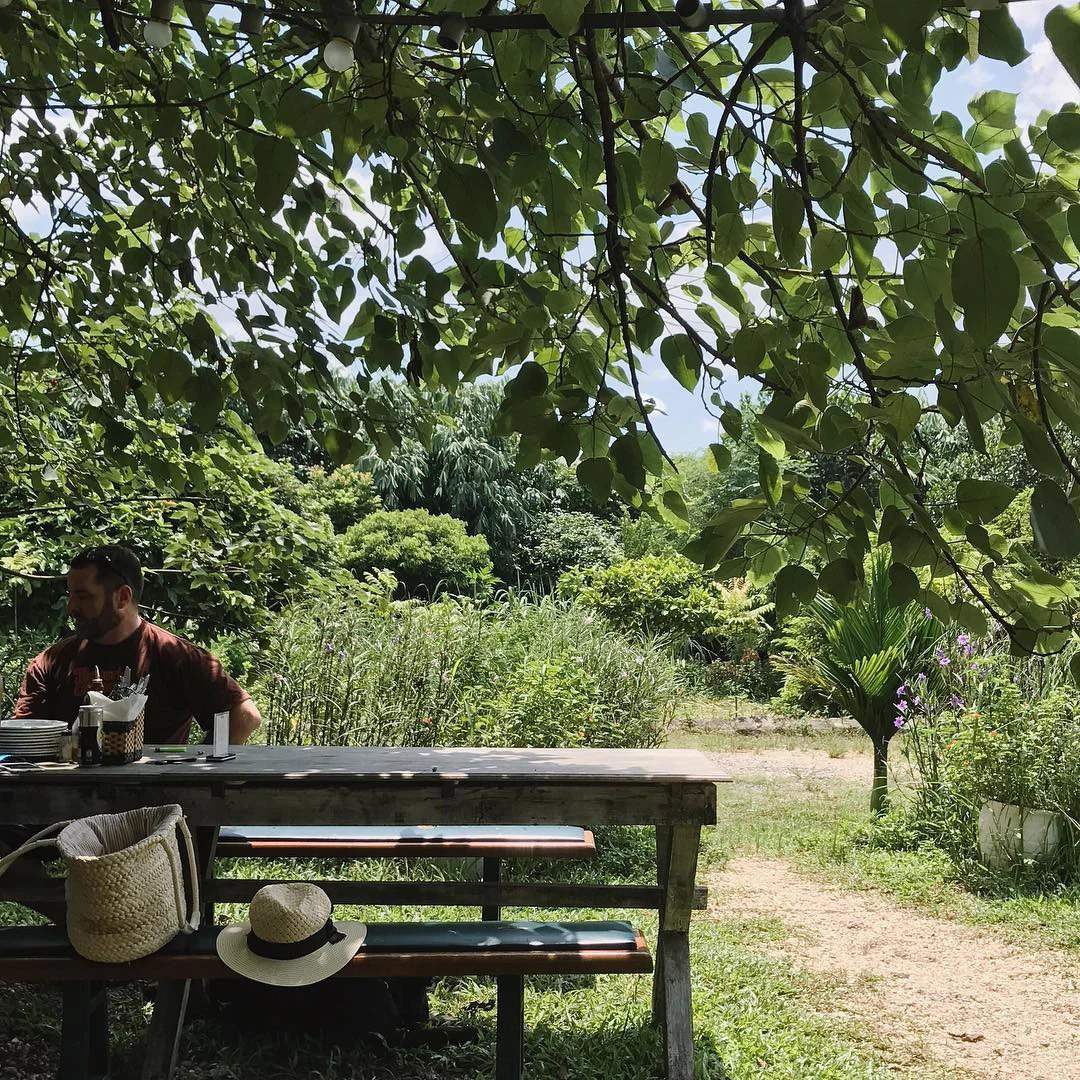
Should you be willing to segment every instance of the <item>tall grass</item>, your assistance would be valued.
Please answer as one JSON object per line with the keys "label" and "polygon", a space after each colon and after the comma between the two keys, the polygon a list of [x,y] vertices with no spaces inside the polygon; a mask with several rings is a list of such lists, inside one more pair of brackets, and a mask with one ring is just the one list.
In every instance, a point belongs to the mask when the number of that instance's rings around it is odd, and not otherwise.
{"label": "tall grass", "polygon": [[675,663],[662,640],[621,633],[578,606],[550,598],[534,601],[510,596],[484,606],[458,598],[432,603],[299,603],[283,611],[270,629],[269,644],[258,660],[256,696],[263,708],[267,741],[272,744],[370,745],[417,745],[654,746],[661,742],[679,692]]}

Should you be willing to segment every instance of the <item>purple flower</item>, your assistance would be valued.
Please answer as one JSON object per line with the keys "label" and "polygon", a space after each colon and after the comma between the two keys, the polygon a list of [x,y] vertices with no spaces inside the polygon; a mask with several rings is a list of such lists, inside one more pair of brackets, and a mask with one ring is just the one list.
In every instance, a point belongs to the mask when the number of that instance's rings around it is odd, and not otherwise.
{"label": "purple flower", "polygon": [[935,657],[940,667],[947,667],[951,662],[950,658],[939,646],[935,651]]}
{"label": "purple flower", "polygon": [[916,677],[916,681],[924,684],[927,680],[927,676],[925,672],[920,672]]}
{"label": "purple flower", "polygon": [[933,617],[931,609],[928,607],[924,607],[924,616],[928,619]]}
{"label": "purple flower", "polygon": [[950,696],[950,703],[953,709],[959,710],[965,708],[965,702],[955,693]]}
{"label": "purple flower", "polygon": [[905,695],[907,687],[906,684],[901,684],[897,689],[896,696],[899,698],[903,698]]}
{"label": "purple flower", "polygon": [[897,730],[901,729],[904,725],[906,721],[906,717],[902,715],[898,715],[894,721],[894,725]]}
{"label": "purple flower", "polygon": [[912,704],[916,707],[921,706],[922,702],[921,697],[917,696],[913,699]]}
{"label": "purple flower", "polygon": [[324,649],[327,654],[333,654],[334,650],[334,645],[330,642],[325,642],[324,645]]}
{"label": "purple flower", "polygon": [[969,634],[962,633],[957,636],[956,641],[957,645],[962,646],[968,646],[971,640]]}
{"label": "purple flower", "polygon": [[905,700],[900,700],[897,704],[897,708],[900,714],[905,715],[909,707],[909,703]]}

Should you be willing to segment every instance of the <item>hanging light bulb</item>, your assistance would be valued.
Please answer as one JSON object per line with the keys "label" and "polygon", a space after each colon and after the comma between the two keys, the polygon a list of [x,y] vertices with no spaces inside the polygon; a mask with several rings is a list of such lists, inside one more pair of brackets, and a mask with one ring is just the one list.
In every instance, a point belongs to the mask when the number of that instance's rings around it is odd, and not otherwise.
{"label": "hanging light bulb", "polygon": [[169,46],[173,39],[173,33],[170,21],[173,10],[173,0],[153,0],[150,20],[143,26],[143,37],[147,44],[153,48],[163,49]]}
{"label": "hanging light bulb", "polygon": [[359,18],[354,15],[347,15],[338,19],[334,28],[334,34],[323,49],[323,60],[328,68],[336,72],[346,71],[355,64],[354,46],[359,32]]}
{"label": "hanging light bulb", "polygon": [[449,51],[454,51],[460,48],[467,26],[465,19],[459,13],[450,13],[444,18],[437,35],[437,44],[442,48]]}
{"label": "hanging light bulb", "polygon": [[675,7],[676,13],[683,27],[690,30],[698,30],[707,27],[711,12],[710,4],[705,0],[677,0]]}
{"label": "hanging light bulb", "polygon": [[261,33],[265,17],[265,13],[261,5],[251,4],[242,10],[239,26],[240,33],[250,36],[255,36]]}

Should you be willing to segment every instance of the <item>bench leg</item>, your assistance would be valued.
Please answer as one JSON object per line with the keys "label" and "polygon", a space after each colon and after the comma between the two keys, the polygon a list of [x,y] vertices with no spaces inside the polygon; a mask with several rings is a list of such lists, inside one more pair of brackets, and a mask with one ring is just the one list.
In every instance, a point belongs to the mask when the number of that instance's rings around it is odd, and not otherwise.
{"label": "bench leg", "polygon": [[[482,868],[482,881],[485,883],[498,884],[501,879],[501,860],[496,857],[484,857]],[[497,906],[490,905],[482,907],[482,921],[498,921],[501,916],[501,909]]]}
{"label": "bench leg", "polygon": [[62,1014],[60,1060],[58,1074],[59,1080],[97,1080],[108,1076],[108,1041],[107,988],[102,984],[86,981],[65,984],[62,993]]}
{"label": "bench leg", "polygon": [[142,1072],[142,1080],[171,1080],[177,1061],[190,987],[190,980],[159,981],[147,1040]]}
{"label": "bench leg", "polygon": [[523,1063],[524,1009],[524,978],[520,976],[498,976],[496,980],[497,990],[497,1032],[495,1080],[521,1080]]}

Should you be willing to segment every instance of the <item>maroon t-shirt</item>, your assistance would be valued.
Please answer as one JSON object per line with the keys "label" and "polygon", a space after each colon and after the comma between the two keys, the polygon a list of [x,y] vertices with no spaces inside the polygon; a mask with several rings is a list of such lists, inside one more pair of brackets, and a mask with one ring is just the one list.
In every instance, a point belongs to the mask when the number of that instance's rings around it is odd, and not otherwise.
{"label": "maroon t-shirt", "polygon": [[133,681],[149,673],[148,698],[144,718],[146,743],[186,743],[193,718],[206,731],[211,730],[213,714],[230,710],[250,697],[210,653],[144,619],[131,635],[119,643],[107,645],[72,636],[49,647],[30,663],[14,708],[14,717],[74,721],[97,666],[106,692],[110,692],[127,667],[131,669]]}

